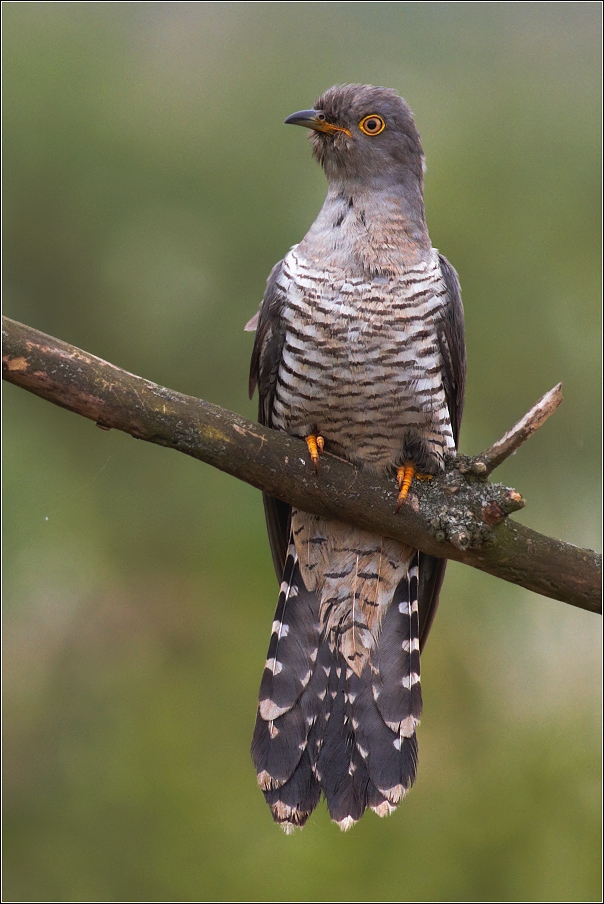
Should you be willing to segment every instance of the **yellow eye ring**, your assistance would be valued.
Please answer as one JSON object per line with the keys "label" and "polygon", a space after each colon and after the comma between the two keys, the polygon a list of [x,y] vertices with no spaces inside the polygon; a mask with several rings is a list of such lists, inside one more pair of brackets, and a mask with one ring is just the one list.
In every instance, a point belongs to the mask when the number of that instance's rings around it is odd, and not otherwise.
{"label": "yellow eye ring", "polygon": [[373,137],[383,132],[386,127],[385,121],[378,114],[371,114],[364,117],[359,123],[360,130],[366,135]]}

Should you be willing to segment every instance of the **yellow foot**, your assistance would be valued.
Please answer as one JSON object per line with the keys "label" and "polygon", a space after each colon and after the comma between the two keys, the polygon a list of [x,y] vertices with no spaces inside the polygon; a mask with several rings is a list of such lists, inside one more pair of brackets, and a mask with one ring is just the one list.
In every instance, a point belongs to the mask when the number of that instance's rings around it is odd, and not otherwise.
{"label": "yellow foot", "polygon": [[414,478],[420,480],[428,480],[432,479],[432,475],[416,473],[414,463],[408,462],[397,469],[397,481],[399,488],[396,511],[398,512],[406,499],[413,480]]}
{"label": "yellow foot", "polygon": [[313,462],[316,474],[318,473],[319,457],[319,453],[323,451],[324,447],[324,438],[319,435],[310,435],[306,437],[306,442],[312,462]]}

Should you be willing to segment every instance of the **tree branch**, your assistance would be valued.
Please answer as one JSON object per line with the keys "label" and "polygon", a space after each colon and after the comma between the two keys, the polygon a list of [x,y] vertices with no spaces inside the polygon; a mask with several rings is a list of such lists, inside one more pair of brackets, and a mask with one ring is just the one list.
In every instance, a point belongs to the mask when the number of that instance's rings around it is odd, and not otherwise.
{"label": "tree branch", "polygon": [[314,472],[304,443],[283,433],[275,432],[209,403],[161,387],[34,329],[3,318],[3,378],[59,406],[88,418],[104,429],[116,428],[138,438],[182,451],[301,509],[350,522],[414,546],[427,553],[460,561],[544,595],[593,612],[601,612],[601,555],[551,538],[509,520],[508,515],[525,504],[517,491],[488,481],[485,477],[544,421],[562,399],[557,386],[501,440],[476,458],[460,456],[448,462],[445,472],[426,483],[415,482],[407,504],[396,514],[396,481],[367,472],[331,455],[322,454],[318,478]]}
{"label": "tree branch", "polygon": [[[498,441],[476,457],[475,472],[488,475],[508,457],[517,451],[521,444],[527,440],[554,412],[562,402],[561,383],[558,383],[553,389],[546,393],[520,421]],[[480,461],[484,462],[485,468],[477,467]]]}

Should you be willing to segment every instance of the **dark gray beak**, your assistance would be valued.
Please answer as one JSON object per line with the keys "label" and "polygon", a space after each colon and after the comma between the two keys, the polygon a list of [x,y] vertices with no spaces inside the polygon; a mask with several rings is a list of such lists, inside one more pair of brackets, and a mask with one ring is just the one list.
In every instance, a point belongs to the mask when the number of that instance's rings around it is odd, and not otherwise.
{"label": "dark gray beak", "polygon": [[293,124],[302,126],[307,128],[314,129],[319,125],[324,123],[325,117],[323,113],[315,110],[303,110],[294,113],[287,117],[284,124]]}

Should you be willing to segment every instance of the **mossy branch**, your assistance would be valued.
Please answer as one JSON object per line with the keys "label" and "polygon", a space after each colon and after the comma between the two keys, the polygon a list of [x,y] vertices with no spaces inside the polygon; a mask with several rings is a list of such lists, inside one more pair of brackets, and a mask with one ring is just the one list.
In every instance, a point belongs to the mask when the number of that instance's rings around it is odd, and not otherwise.
{"label": "mossy branch", "polygon": [[49,401],[94,421],[100,428],[121,430],[135,437],[184,452],[301,509],[353,523],[411,545],[436,556],[457,560],[546,596],[595,612],[601,612],[601,555],[540,534],[509,519],[509,514],[525,505],[517,491],[489,481],[486,476],[539,427],[561,401],[560,386],[553,388],[503,439],[474,459],[462,455],[448,462],[445,472],[429,482],[415,482],[406,504],[396,514],[396,481],[354,468],[351,464],[328,454],[322,455],[318,477],[311,466],[306,446],[302,441],[263,427],[212,404],[173,391],[143,379],[61,341],[3,317],[3,378]]}

